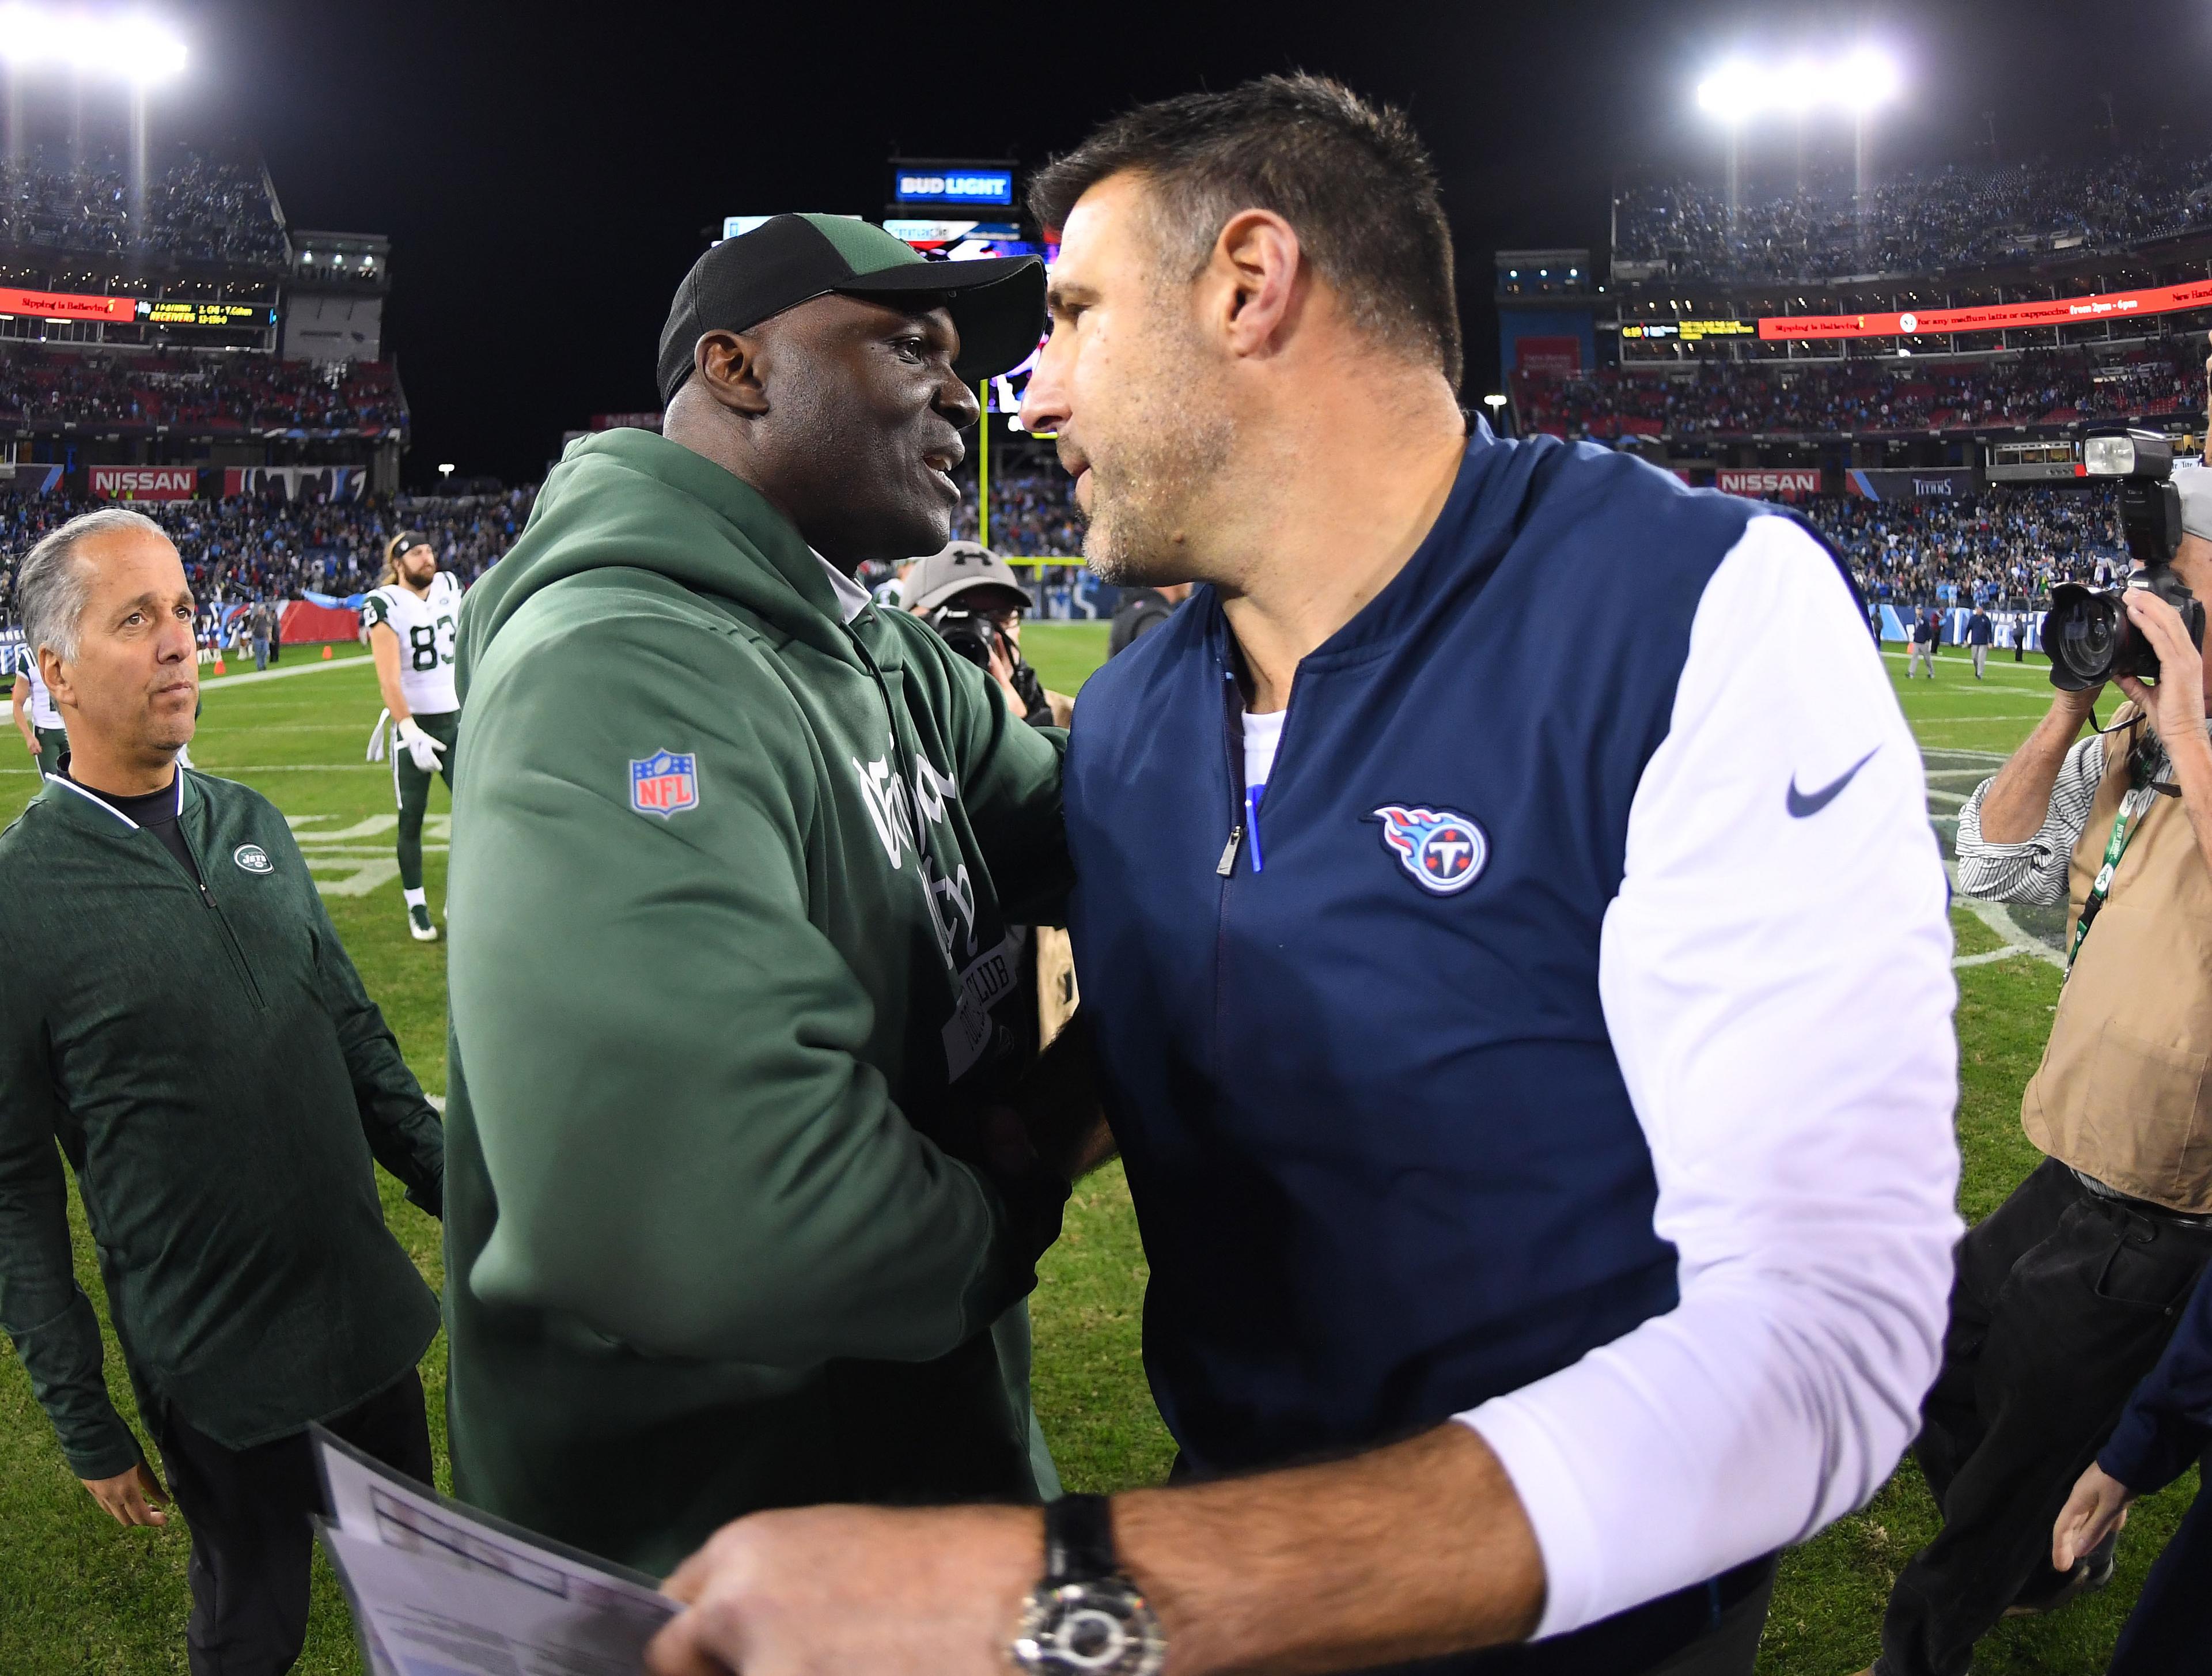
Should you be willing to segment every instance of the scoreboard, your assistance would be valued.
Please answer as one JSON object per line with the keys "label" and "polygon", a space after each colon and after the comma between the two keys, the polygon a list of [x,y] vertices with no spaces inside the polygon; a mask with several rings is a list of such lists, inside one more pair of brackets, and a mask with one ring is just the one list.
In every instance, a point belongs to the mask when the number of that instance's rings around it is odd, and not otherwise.
{"label": "scoreboard", "polygon": [[138,322],[159,326],[181,326],[252,329],[275,325],[276,311],[269,305],[141,299],[136,303],[135,316]]}
{"label": "scoreboard", "polygon": [[1732,319],[1688,319],[1622,324],[1620,333],[1624,339],[1697,342],[1717,338],[1757,336],[1759,327],[1754,321]]}

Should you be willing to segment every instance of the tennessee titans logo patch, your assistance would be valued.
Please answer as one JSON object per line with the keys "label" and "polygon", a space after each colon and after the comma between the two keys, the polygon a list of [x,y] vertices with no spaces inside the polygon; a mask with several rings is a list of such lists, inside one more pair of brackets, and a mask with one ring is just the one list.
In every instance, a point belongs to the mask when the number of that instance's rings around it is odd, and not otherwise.
{"label": "tennessee titans logo patch", "polygon": [[699,801],[695,753],[674,753],[663,749],[645,759],[630,760],[630,804],[636,812],[666,818],[696,807]]}
{"label": "tennessee titans logo patch", "polygon": [[1370,817],[1382,822],[1383,841],[1411,876],[1427,891],[1440,895],[1455,893],[1471,884],[1481,874],[1487,859],[1487,841],[1480,826],[1472,819],[1454,812],[1384,805]]}

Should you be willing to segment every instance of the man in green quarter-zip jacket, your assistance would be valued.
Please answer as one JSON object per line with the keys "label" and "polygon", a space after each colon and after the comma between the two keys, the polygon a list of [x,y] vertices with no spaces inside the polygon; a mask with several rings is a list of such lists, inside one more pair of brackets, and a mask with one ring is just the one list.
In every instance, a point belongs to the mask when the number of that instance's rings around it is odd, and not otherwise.
{"label": "man in green quarter-zip jacket", "polygon": [[300,1654],[307,1615],[311,1528],[320,1499],[306,1429],[316,1421],[420,1480],[432,1463],[416,1363],[439,1325],[435,1299],[385,1226],[372,1159],[434,1215],[442,1204],[441,1129],[337,939],[282,814],[247,787],[178,767],[198,699],[192,598],[176,552],[157,524],[112,508],[70,520],[25,557],[17,585],[29,641],[69,728],[72,752],[0,843],[0,1313],[73,1471],[119,1523],[161,1526],[166,1493],[107,1395],[98,1319],[73,1272],[61,1153],[75,1172],[137,1404],[191,1528],[189,1661],[195,1676],[280,1676]]}
{"label": "man in green quarter-zip jacket", "polygon": [[1006,945],[1007,925],[1054,920],[1069,880],[1059,796],[1061,734],[1024,726],[984,676],[908,613],[878,611],[848,578],[859,563],[935,552],[945,543],[975,382],[1026,356],[1042,330],[1042,271],[1033,259],[933,265],[878,228],[792,215],[716,247],[683,283],[662,342],[665,435],[622,429],[577,442],[547,479],[526,533],[465,604],[457,663],[465,715],[452,852],[450,1187],[447,1300],[454,1486],[461,1497],[595,1553],[663,1573],[725,1521],[752,1509],[827,1501],[1029,1500],[1057,1490],[1028,1409],[1026,1294],[1067,1190],[1021,1147],[979,1141],[977,1115],[1012,1090],[1034,1028]]}

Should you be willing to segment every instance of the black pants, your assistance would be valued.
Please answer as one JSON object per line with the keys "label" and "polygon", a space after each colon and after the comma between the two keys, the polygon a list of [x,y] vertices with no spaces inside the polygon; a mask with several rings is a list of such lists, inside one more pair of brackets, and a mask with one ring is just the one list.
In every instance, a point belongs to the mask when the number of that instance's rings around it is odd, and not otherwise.
{"label": "black pants", "polygon": [[2154,1567],[2119,1638],[2107,1676],[2158,1676],[2203,1667],[2212,1645],[2212,1453],[2199,1464],[2203,1481],[2188,1514]]}
{"label": "black pants", "polygon": [[2075,1482],[2108,1437],[2133,1387],[2159,1358],[2212,1248],[2212,1229],[2188,1229],[2089,1192],[2064,1166],[2047,1159],[1991,1216],[1971,1231],[1959,1249],[1942,1369],[1925,1403],[1915,1452],[1945,1521],[1940,1535],[1899,1573],[1883,1624],[1881,1676],[1964,1676],[1975,1643],[2017,1598],[2057,1588],[2062,1580],[2049,1564],[2052,1526]]}
{"label": "black pants", "polygon": [[[312,1534],[308,1515],[326,1511],[308,1437],[304,1432],[244,1450],[232,1450],[210,1440],[173,1412],[165,1416],[155,1433],[171,1490],[189,1525],[191,1541],[189,1579],[193,1604],[185,1635],[191,1676],[280,1676],[291,1669],[303,1646],[308,1609]],[[356,1447],[428,1485],[433,1469],[422,1388],[412,1368],[401,1380],[329,1423],[329,1429]]]}

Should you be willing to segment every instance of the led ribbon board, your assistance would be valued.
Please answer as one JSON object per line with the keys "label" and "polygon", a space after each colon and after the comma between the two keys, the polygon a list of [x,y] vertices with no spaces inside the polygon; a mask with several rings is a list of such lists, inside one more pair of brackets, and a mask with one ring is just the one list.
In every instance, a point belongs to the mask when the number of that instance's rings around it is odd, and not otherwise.
{"label": "led ribbon board", "polygon": [[1759,336],[1764,341],[1788,341],[1972,332],[2087,322],[2212,308],[2212,279],[2161,288],[1960,308],[1940,308],[1854,314],[1765,316],[1758,320]]}
{"label": "led ribbon board", "polygon": [[80,294],[32,291],[12,288],[0,288],[0,314],[60,320],[88,320],[129,323],[136,320],[138,299]]}
{"label": "led ribbon board", "polygon": [[223,327],[270,326],[276,322],[276,310],[267,305],[146,299],[73,293],[52,293],[0,287],[0,314],[48,320]]}

